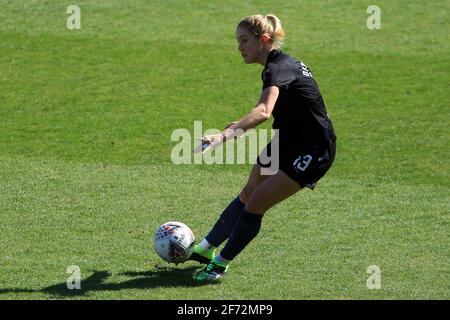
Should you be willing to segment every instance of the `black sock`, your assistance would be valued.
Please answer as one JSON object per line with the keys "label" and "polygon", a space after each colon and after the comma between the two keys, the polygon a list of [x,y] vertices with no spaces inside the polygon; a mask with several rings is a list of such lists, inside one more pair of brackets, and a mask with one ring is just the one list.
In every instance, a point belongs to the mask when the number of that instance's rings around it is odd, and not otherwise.
{"label": "black sock", "polygon": [[205,238],[210,244],[216,247],[220,246],[222,242],[229,238],[238,219],[242,213],[242,209],[244,208],[245,204],[240,201],[239,196],[233,200],[223,212],[220,216],[218,220]]}
{"label": "black sock", "polygon": [[259,232],[261,225],[263,215],[256,214],[248,212],[244,207],[242,210],[243,212],[235,226],[229,239],[224,248],[221,250],[220,255],[225,259],[229,260],[233,260],[250,242]]}

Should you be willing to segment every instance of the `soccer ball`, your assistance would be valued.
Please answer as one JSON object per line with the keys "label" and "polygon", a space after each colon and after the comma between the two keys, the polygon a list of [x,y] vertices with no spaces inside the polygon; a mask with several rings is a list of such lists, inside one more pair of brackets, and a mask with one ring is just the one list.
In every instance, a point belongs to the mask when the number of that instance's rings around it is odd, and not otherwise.
{"label": "soccer ball", "polygon": [[154,248],[158,255],[164,260],[170,263],[180,263],[185,261],[192,255],[195,242],[194,234],[188,226],[180,222],[174,221],[163,223],[158,229],[153,242]]}

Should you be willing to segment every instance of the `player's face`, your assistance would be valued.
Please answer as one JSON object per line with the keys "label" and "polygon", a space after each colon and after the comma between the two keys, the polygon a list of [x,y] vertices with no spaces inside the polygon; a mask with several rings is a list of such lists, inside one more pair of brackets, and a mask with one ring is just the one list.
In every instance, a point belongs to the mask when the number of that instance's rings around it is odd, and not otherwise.
{"label": "player's face", "polygon": [[238,27],[236,33],[236,37],[239,45],[238,48],[243,58],[245,63],[249,64],[253,63],[257,63],[260,59],[261,54],[262,50],[262,45],[260,39],[259,39],[245,28]]}

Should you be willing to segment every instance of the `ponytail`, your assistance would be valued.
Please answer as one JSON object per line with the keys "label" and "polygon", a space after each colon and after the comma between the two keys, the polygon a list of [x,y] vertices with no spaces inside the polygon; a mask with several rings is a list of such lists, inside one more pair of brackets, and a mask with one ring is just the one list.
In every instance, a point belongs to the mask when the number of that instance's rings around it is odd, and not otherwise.
{"label": "ponytail", "polygon": [[273,34],[271,37],[273,40],[277,48],[281,48],[284,44],[284,42],[285,34],[280,21],[279,18],[272,14],[270,14],[266,15],[266,17],[269,22],[272,26]]}
{"label": "ponytail", "polygon": [[245,27],[249,32],[253,34],[257,37],[261,37],[264,33],[268,36],[277,49],[281,49],[284,43],[285,34],[282,27],[281,22],[276,16],[272,14],[265,15],[255,15],[247,17],[243,19],[239,22],[238,27]]}

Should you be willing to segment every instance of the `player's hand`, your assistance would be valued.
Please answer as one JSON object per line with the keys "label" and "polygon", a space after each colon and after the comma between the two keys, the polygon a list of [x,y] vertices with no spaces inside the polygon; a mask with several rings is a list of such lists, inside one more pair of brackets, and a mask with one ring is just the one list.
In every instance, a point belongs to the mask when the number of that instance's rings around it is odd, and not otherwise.
{"label": "player's hand", "polygon": [[225,141],[225,136],[224,132],[221,133],[205,135],[202,139],[202,143],[210,144],[208,145],[218,144]]}
{"label": "player's hand", "polygon": [[221,133],[206,135],[201,138],[200,137],[201,143],[194,149],[194,153],[204,153],[208,151],[209,150],[213,149],[219,145],[224,142],[225,137],[223,132]]}
{"label": "player's hand", "polygon": [[205,135],[204,137],[200,138],[201,142],[194,150],[194,153],[204,153],[208,151],[213,149],[226,141],[233,138],[242,137],[245,132],[241,129],[236,129],[237,120],[226,126],[224,131],[220,133],[215,134]]}

